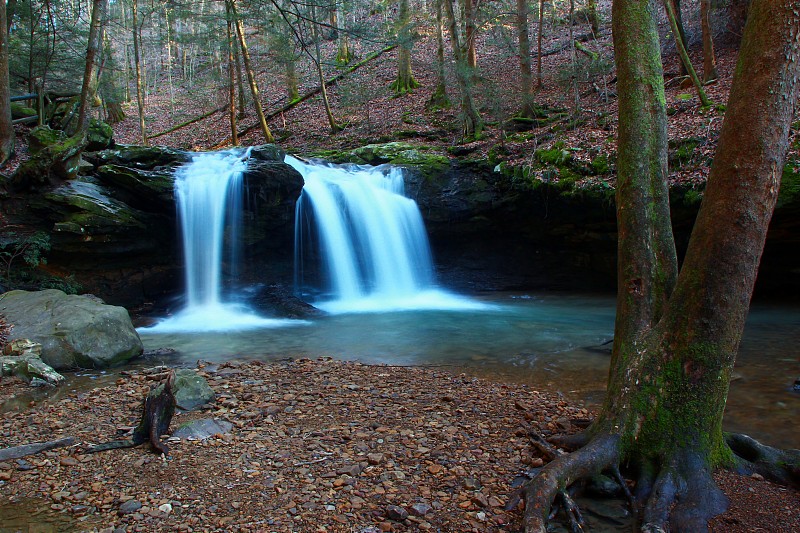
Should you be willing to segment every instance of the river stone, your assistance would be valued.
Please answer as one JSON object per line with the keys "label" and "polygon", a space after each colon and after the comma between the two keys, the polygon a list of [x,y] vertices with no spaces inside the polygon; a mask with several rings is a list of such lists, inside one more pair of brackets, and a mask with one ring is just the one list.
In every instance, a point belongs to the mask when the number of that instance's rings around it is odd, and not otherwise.
{"label": "river stone", "polygon": [[233,425],[227,421],[214,419],[201,419],[185,423],[180,426],[172,433],[172,437],[184,439],[195,439],[204,440],[217,434],[224,434],[229,433]]}
{"label": "river stone", "polygon": [[124,363],[142,353],[143,349],[142,343],[132,324],[127,310],[121,307],[107,305],[90,296],[70,295],[55,289],[34,292],[15,290],[0,295],[0,312],[13,327],[9,340],[27,338],[42,345],[41,360],[55,369],[88,368],[105,368]]}
{"label": "river stone", "polygon": [[174,388],[174,394],[177,406],[181,409],[188,411],[196,410],[201,406],[214,401],[216,395],[205,379],[193,370],[189,369],[178,369],[176,373]]}

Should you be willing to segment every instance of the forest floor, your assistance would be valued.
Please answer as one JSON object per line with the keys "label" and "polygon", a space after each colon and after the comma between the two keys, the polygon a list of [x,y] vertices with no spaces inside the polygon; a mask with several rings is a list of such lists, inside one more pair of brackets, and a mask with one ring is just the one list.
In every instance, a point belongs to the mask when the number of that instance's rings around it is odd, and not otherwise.
{"label": "forest floor", "polygon": [[[323,359],[274,362],[232,362],[219,365],[199,365],[198,371],[207,378],[218,398],[203,411],[176,414],[171,428],[202,417],[229,421],[234,429],[203,440],[169,439],[169,455],[165,459],[148,451],[148,446],[85,455],[85,446],[111,440],[138,423],[142,398],[155,381],[157,369],[130,370],[70,384],[48,399],[31,399],[25,385],[6,377],[0,382],[0,448],[76,436],[76,445],[0,463],[0,532],[27,531],[27,523],[85,531],[195,531],[360,532],[399,531],[482,532],[521,531],[521,509],[503,510],[521,473],[544,462],[528,438],[528,427],[545,436],[574,431],[593,414],[580,406],[567,403],[559,394],[536,391],[523,384],[501,384],[437,368],[377,366]],[[713,532],[800,532],[800,494],[757,477],[718,472],[716,478],[731,501],[730,510],[710,523]],[[621,501],[596,498],[580,500],[592,531],[630,531],[630,515]]]}

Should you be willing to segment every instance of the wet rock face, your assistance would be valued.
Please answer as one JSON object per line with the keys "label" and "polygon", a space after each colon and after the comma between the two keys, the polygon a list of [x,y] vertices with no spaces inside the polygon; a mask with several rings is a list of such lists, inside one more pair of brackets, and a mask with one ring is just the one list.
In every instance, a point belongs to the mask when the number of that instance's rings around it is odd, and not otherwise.
{"label": "wet rock face", "polygon": [[[11,224],[34,231],[42,230],[50,234],[51,250],[47,256],[49,272],[59,276],[72,276],[84,291],[99,295],[112,304],[135,306],[179,290],[182,274],[179,226],[174,194],[174,176],[176,168],[192,160],[192,153],[159,147],[118,146],[112,149],[84,155],[91,168],[78,178],[0,197],[0,210]],[[294,207],[303,185],[302,176],[283,162],[284,152],[277,147],[266,145],[253,148],[247,170],[244,175],[245,202],[244,227],[240,233],[244,239],[243,251],[254,263],[249,266],[252,272],[264,271],[263,265],[279,256],[284,263],[292,254]]]}

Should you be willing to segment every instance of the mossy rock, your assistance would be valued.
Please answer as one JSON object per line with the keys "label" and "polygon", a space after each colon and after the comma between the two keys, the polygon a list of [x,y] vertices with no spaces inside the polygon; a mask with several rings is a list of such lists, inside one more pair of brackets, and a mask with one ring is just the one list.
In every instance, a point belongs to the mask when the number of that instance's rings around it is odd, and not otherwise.
{"label": "mossy rock", "polygon": [[284,162],[286,154],[284,150],[278,146],[273,144],[266,144],[252,147],[250,154],[250,157],[255,160],[271,162]]}
{"label": "mossy rock", "polygon": [[47,147],[63,143],[68,139],[68,135],[64,131],[53,129],[45,125],[36,127],[28,134],[29,150],[30,154],[37,154]]}
{"label": "mossy rock", "polygon": [[151,204],[155,203],[168,208],[174,206],[174,174],[171,170],[157,171],[141,170],[119,165],[103,165],[96,170],[101,182],[113,188],[129,193],[131,198],[125,200],[130,204],[143,209],[153,208]]}
{"label": "mossy rock", "polygon": [[398,157],[400,153],[412,150],[416,150],[418,147],[410,143],[400,142],[390,142],[382,144],[371,144],[352,150],[351,154],[368,164],[377,165],[387,163]]}
{"label": "mossy rock", "polygon": [[33,108],[23,104],[20,102],[11,102],[10,105],[13,119],[18,119],[34,117],[38,115],[37,111]]}
{"label": "mossy rock", "polygon": [[192,153],[184,151],[160,146],[146,146],[117,144],[114,148],[97,152],[90,157],[91,161],[98,166],[106,164],[114,164],[132,167],[132,168],[150,170],[177,166],[192,161]]}
{"label": "mossy rock", "polygon": [[114,143],[113,138],[113,130],[111,126],[100,120],[92,118],[89,123],[89,126],[87,134],[87,145],[86,150],[91,151],[103,150],[112,147]]}
{"label": "mossy rock", "polygon": [[58,228],[61,231],[69,231],[84,234],[115,232],[114,227],[133,227],[146,228],[138,212],[122,202],[108,196],[105,190],[91,178],[80,178],[67,182],[45,195],[46,199],[64,209],[69,213]]}

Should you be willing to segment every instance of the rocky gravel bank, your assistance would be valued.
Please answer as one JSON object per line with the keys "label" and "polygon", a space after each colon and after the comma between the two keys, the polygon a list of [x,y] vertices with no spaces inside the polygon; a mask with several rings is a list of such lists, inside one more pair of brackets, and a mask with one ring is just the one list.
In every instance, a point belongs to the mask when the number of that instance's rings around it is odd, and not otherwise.
{"label": "rocky gravel bank", "polygon": [[[216,393],[216,401],[200,411],[175,415],[171,428],[204,417],[232,423],[232,429],[203,440],[169,439],[170,456],[159,457],[144,447],[84,455],[85,446],[116,438],[136,424],[142,399],[157,375],[146,370],[124,372],[91,390],[71,391],[57,398],[0,412],[0,448],[73,436],[79,441],[75,446],[0,463],[0,513],[35,512],[28,523],[44,522],[59,516],[68,531],[215,531],[338,532],[421,531],[460,532],[521,531],[521,510],[504,511],[513,480],[525,469],[542,464],[521,425],[526,422],[546,435],[571,430],[592,415],[586,409],[569,404],[557,395],[538,392],[524,385],[506,385],[428,368],[376,366],[327,360],[300,360],[275,363],[245,362],[198,366]],[[732,510],[711,525],[714,531],[751,531],[763,526],[772,531],[800,531],[799,493],[756,479],[727,476],[719,478],[734,502]],[[7,378],[0,382],[0,397],[5,400],[25,389]],[[594,520],[625,522],[624,508]]]}

